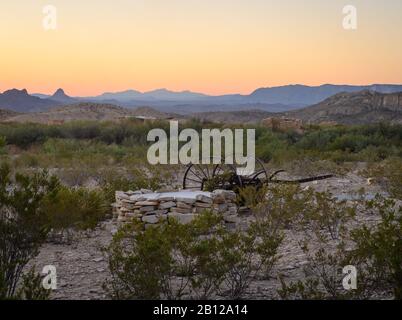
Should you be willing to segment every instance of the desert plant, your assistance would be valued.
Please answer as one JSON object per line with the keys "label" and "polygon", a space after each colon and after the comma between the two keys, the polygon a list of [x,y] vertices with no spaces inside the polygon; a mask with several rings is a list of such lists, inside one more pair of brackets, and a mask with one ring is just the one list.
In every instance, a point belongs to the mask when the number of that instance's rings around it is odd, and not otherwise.
{"label": "desert plant", "polygon": [[[318,236],[315,242],[316,249],[310,249],[308,243],[312,241],[310,237],[302,244],[302,248],[306,255],[308,263],[304,269],[305,279],[293,283],[287,284],[281,279],[282,288],[278,291],[280,297],[288,299],[365,299],[379,297],[393,297],[401,300],[402,258],[402,211],[400,206],[396,205],[395,201],[378,196],[374,200],[364,201],[364,211],[375,211],[381,218],[378,223],[369,225],[365,224],[350,228],[345,228],[341,240],[334,241],[330,236],[326,237]],[[357,271],[357,288],[349,291],[344,290],[342,286],[342,280],[344,276],[342,272],[342,268],[349,265],[354,266]]]}
{"label": "desert plant", "polygon": [[373,178],[376,183],[382,185],[387,192],[393,197],[397,199],[402,199],[402,162],[401,158],[396,157],[392,157],[382,162],[373,164],[366,169],[362,171],[362,174],[369,178]]}
{"label": "desert plant", "polygon": [[107,200],[111,203],[115,201],[115,191],[124,191],[144,189],[156,190],[169,183],[171,179],[171,176],[169,172],[164,172],[154,167],[148,167],[144,166],[141,168],[134,168],[128,173],[117,173],[114,171],[106,172],[103,177],[101,184],[101,187]]}
{"label": "desert plant", "polygon": [[6,138],[1,136],[0,137],[0,153],[1,155],[4,151],[4,147],[6,146]]}
{"label": "desert plant", "polygon": [[402,300],[402,209],[401,205],[390,199],[386,199],[381,196],[377,195],[375,199],[366,202],[367,209],[373,209],[377,211],[381,218],[380,222],[373,226],[364,225],[356,229],[351,231],[351,238],[355,245],[353,250],[349,253],[351,264],[360,265],[360,270],[364,272],[366,285],[368,290],[380,292],[390,293],[398,300]]}
{"label": "desert plant", "polygon": [[339,240],[341,233],[346,231],[346,223],[356,216],[356,206],[350,204],[345,200],[340,201],[333,197],[330,192],[313,192],[311,200],[312,204],[309,211],[304,216],[304,223],[311,227],[316,236],[321,237],[325,237],[328,235],[334,240]]}
{"label": "desert plant", "polygon": [[22,279],[21,284],[18,290],[14,299],[25,300],[46,300],[50,298],[50,290],[44,288],[42,284],[43,279],[41,275],[35,272],[34,268],[31,268],[28,272],[22,275]]}
{"label": "desert plant", "polygon": [[111,245],[106,249],[112,278],[104,284],[105,288],[112,298],[123,299],[158,299],[162,298],[179,299],[184,297],[188,298],[207,299],[219,295],[237,299],[242,298],[250,285],[262,269],[271,267],[276,260],[276,252],[282,238],[276,234],[271,235],[262,227],[256,225],[247,232],[230,232],[224,226],[222,217],[206,211],[189,224],[183,225],[173,220],[166,223],[143,230],[141,225],[136,222],[121,229],[115,237]]}
{"label": "desert plant", "polygon": [[46,216],[41,206],[44,198],[49,195],[54,194],[57,190],[59,185],[57,179],[48,176],[46,172],[37,173],[31,176],[27,176],[19,174],[15,174],[15,181],[12,181],[9,167],[3,164],[0,168],[0,298],[11,298],[17,293],[17,286],[23,272],[23,269],[30,260],[37,255],[39,249],[45,240],[48,232],[48,223]]}
{"label": "desert plant", "polygon": [[239,206],[245,206],[249,208],[254,208],[258,206],[260,204],[265,202],[266,200],[266,195],[268,191],[268,188],[264,186],[260,188],[258,188],[254,186],[247,186],[238,189],[237,197],[236,201]]}
{"label": "desert plant", "polygon": [[72,231],[92,229],[98,224],[98,222],[104,219],[109,210],[110,203],[105,198],[103,193],[98,190],[90,190],[83,188],[76,188],[60,187],[56,194],[45,198],[42,205],[42,209],[47,215],[49,222],[49,226],[54,230],[52,231],[61,233],[62,237],[66,238],[67,242],[71,242],[72,238]]}
{"label": "desert plant", "polygon": [[160,299],[163,295],[172,296],[169,289],[171,288],[169,280],[172,276],[174,262],[171,256],[172,245],[169,235],[164,232],[167,228],[161,227],[149,228],[143,232],[139,231],[139,225],[135,224],[122,228],[115,236],[110,246],[106,249],[111,276],[110,280],[104,283],[104,288],[113,299]]}
{"label": "desert plant", "polygon": [[277,259],[277,250],[282,240],[282,236],[278,234],[267,232],[263,226],[259,224],[253,224],[247,232],[243,233],[238,232],[234,233],[226,233],[223,238],[221,247],[222,265],[224,269],[224,277],[223,286],[219,289],[222,295],[227,296],[231,299],[241,299],[252,282],[262,271],[265,278],[269,276],[270,271]]}
{"label": "desert plant", "polygon": [[257,220],[270,221],[270,228],[274,231],[292,227],[299,228],[303,219],[311,210],[312,190],[302,190],[299,185],[285,184],[273,184],[275,185],[270,185],[260,191],[264,196],[258,195],[257,196],[258,201],[252,200],[245,200],[249,202],[256,202],[256,205],[252,209],[253,214]]}

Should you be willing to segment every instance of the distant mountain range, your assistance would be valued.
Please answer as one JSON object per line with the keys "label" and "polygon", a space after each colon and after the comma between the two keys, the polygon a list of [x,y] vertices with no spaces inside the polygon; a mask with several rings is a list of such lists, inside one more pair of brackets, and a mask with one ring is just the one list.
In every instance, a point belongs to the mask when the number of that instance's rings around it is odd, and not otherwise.
{"label": "distant mountain range", "polygon": [[[396,93],[383,93],[367,90],[356,92],[344,92],[336,94],[312,106],[290,111],[276,113],[260,110],[221,111],[199,112],[183,115],[162,112],[149,107],[129,108],[114,105],[91,102],[82,102],[55,108],[42,112],[33,112],[21,114],[7,110],[0,110],[0,121],[17,122],[60,123],[68,121],[83,120],[102,121],[106,120],[111,121],[129,117],[150,117],[159,119],[182,118],[194,118],[206,121],[228,123],[259,123],[263,119],[269,117],[281,117],[301,119],[305,123],[320,124],[324,123],[345,124],[363,124],[380,122],[397,123],[402,124],[402,92]],[[56,97],[62,98],[61,91]]]}
{"label": "distant mountain range", "polygon": [[384,93],[402,92],[402,85],[396,85],[378,84],[363,86],[335,85],[326,84],[321,86],[290,85],[277,87],[257,89],[249,95],[234,94],[230,95],[213,96],[189,91],[177,92],[161,89],[142,93],[135,90],[111,93],[106,93],[93,97],[70,97],[62,89],[58,89],[52,96],[39,93],[30,95],[26,90],[9,90],[0,95],[0,108],[21,112],[31,112],[46,111],[54,107],[84,102],[102,103],[111,104],[132,108],[143,106],[149,106],[163,112],[186,114],[197,112],[232,111],[244,111],[257,109],[269,112],[285,112],[316,104],[340,92],[350,93],[368,90]]}
{"label": "distant mountain range", "polygon": [[226,112],[205,112],[193,114],[193,117],[203,120],[228,123],[258,123],[263,119],[269,117],[280,117],[300,119],[305,123],[316,124],[328,123],[352,125],[384,122],[398,124],[402,124],[402,92],[396,93],[383,93],[367,90],[356,92],[345,92],[336,94],[315,105],[291,111],[279,113],[274,113],[258,110]]}
{"label": "distant mountain range", "polygon": [[164,89],[159,89],[143,93],[133,90],[129,90],[121,92],[113,93],[105,93],[99,96],[93,97],[91,99],[100,100],[114,100],[128,103],[131,101],[139,100],[146,101],[170,101],[175,102],[190,101],[194,101],[206,98],[209,96],[200,93],[196,93],[189,91],[175,92]]}

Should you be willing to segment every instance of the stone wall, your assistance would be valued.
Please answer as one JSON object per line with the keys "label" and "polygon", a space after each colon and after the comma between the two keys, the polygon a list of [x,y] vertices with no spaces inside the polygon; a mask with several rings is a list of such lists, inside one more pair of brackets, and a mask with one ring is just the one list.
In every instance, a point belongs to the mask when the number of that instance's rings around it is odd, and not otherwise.
{"label": "stone wall", "polygon": [[235,203],[236,195],[233,191],[221,190],[216,190],[212,192],[192,191],[188,191],[161,193],[155,193],[149,190],[142,190],[125,192],[121,191],[116,191],[116,201],[113,205],[114,211],[114,218],[121,222],[127,222],[134,218],[143,221],[146,227],[155,224],[172,219],[176,219],[181,223],[185,224],[190,222],[199,214],[206,210],[210,210],[216,213],[222,214],[225,221],[229,227],[235,227],[238,221],[238,209]]}

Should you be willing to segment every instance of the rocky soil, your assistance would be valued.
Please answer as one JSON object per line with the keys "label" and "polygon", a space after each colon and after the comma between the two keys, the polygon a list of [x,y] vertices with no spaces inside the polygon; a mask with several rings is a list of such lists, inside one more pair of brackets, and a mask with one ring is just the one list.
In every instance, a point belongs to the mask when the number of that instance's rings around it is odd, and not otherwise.
{"label": "rocky soil", "polygon": [[[57,268],[58,288],[52,292],[51,299],[77,299],[81,300],[92,299],[108,299],[102,288],[102,283],[109,277],[107,262],[103,256],[101,248],[107,246],[118,227],[118,222],[110,220],[102,223],[91,233],[83,235],[71,245],[67,245],[47,243],[42,248],[39,255],[32,262],[40,272],[45,265],[53,265]],[[292,280],[301,279],[303,266],[307,263],[305,256],[298,245],[301,236],[288,230],[286,234],[286,238],[279,250],[281,257],[276,266],[273,274],[281,273],[285,276],[285,280]],[[351,173],[342,178],[333,178],[321,181],[306,183],[304,187],[310,186],[320,191],[327,190],[340,197],[349,197],[363,187],[369,195],[382,191],[377,185],[368,185],[366,179]],[[276,290],[280,284],[276,278],[254,282],[247,293],[248,297],[256,299],[270,299],[277,298]],[[369,220],[374,218],[361,213],[360,220]]]}

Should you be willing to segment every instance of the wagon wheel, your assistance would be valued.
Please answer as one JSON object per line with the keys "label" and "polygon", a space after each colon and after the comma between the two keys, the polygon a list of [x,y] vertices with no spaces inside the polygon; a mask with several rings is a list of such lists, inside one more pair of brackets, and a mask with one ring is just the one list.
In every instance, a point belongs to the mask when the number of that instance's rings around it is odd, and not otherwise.
{"label": "wagon wheel", "polygon": [[240,176],[243,185],[248,186],[246,185],[255,186],[259,188],[263,186],[268,180],[269,179],[267,171],[265,168],[263,163],[260,159],[256,158],[251,158],[247,160],[249,161],[255,161],[255,169],[253,173],[248,175],[244,175]]}
{"label": "wagon wheel", "polygon": [[211,191],[217,189],[233,190],[237,187],[241,186],[242,182],[237,174],[234,166],[225,164],[190,164],[187,168],[183,180],[183,189],[187,189],[207,191]]}

